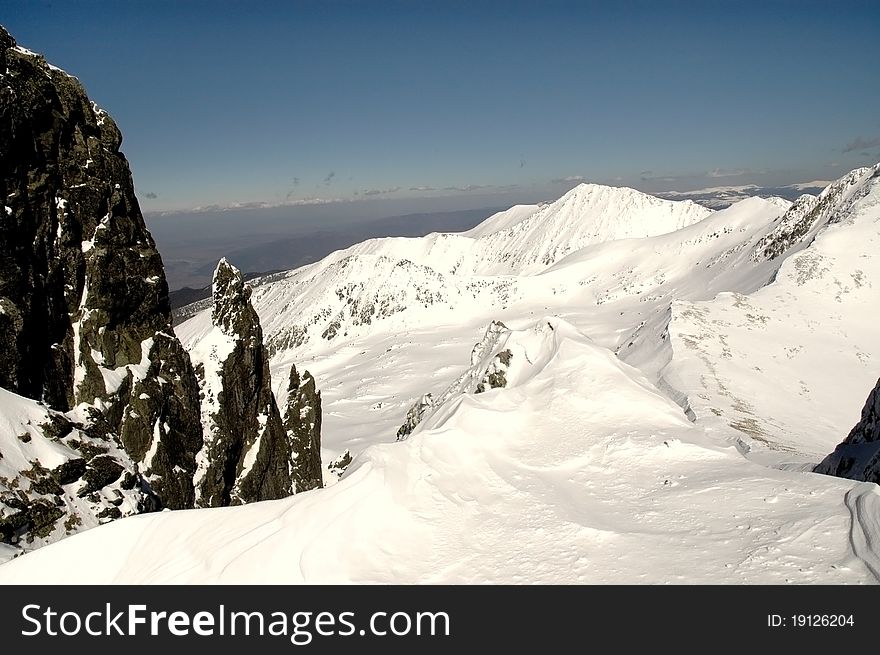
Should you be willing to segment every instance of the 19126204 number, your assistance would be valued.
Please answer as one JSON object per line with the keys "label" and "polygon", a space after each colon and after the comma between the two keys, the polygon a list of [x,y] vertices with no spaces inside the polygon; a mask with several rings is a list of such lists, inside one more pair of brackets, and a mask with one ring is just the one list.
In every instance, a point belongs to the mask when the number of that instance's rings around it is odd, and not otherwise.
{"label": "19126204 number", "polygon": [[842,614],[838,615],[814,614],[795,614],[790,617],[792,627],[851,627],[855,624],[853,615],[846,615]]}

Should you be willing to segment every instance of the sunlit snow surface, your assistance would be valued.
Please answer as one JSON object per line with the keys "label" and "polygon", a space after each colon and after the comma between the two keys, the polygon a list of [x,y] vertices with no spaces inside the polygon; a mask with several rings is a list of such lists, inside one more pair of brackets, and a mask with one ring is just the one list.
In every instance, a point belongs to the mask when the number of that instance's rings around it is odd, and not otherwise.
{"label": "sunlit snow surface", "polygon": [[[880,318],[880,267],[877,260],[880,213],[878,180],[869,169],[837,201],[835,218],[770,262],[755,255],[786,209],[784,203],[753,198],[712,214],[690,203],[646,200],[632,191],[582,185],[557,203],[488,219],[500,226],[472,234],[368,241],[254,289],[253,299],[271,349],[274,386],[281,395],[291,362],[312,372],[323,392],[325,464],[348,448],[356,458],[340,481],[326,471],[328,487],[283,500],[231,508],[143,515],[93,529],[0,566],[0,582],[426,582],[865,583],[877,581],[879,487],[802,472],[832,449],[850,430],[880,370],[880,344],[871,328]],[[471,366],[471,350],[494,319],[513,329],[504,345],[513,353],[505,388],[453,395],[402,442],[394,438],[410,406],[426,392],[441,393]],[[210,330],[210,317],[204,313],[178,327],[177,333],[190,349]]]}

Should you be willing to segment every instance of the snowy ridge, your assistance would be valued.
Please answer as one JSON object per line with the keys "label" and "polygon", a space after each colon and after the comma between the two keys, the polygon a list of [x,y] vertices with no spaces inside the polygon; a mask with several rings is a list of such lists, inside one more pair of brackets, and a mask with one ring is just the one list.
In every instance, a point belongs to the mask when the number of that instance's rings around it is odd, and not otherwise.
{"label": "snowy ridge", "polygon": [[[254,287],[253,303],[260,315],[270,353],[297,347],[321,337],[328,341],[375,330],[358,327],[385,322],[385,329],[401,329],[408,319],[394,316],[405,311],[410,320],[416,312],[474,312],[487,305],[502,308],[521,297],[519,286],[529,275],[541,272],[570,253],[590,245],[618,239],[644,237],[668,233],[700,221],[713,212],[689,201],[677,202],[662,200],[630,189],[581,184],[555,202],[540,208],[521,206],[494,216],[470,231],[481,236],[435,233],[425,237],[372,239],[334,253],[319,262],[296,270],[276,281]],[[208,331],[209,314],[206,310],[177,327],[177,333],[190,348]]]}
{"label": "snowy ridge", "polygon": [[539,272],[568,254],[592,244],[619,239],[647,237],[674,231],[708,217],[712,211],[690,201],[671,201],[658,198],[624,187],[610,187],[593,184],[580,184],[554,202],[543,206],[519,206],[492,216],[468,232],[451,234],[435,233],[425,237],[372,239],[333,254],[314,266],[319,267],[349,256],[367,254],[407,259],[445,274],[474,275],[527,275]]}
{"label": "snowy ridge", "polygon": [[569,254],[591,244],[620,239],[654,236],[674,231],[697,222],[710,215],[711,211],[690,201],[667,201],[624,187],[610,187],[592,184],[580,184],[558,200],[508,229],[493,233],[480,240],[479,250],[483,260],[488,262],[473,265],[473,271],[479,273],[506,273],[529,274],[538,272]]}
{"label": "snowy ridge", "polygon": [[469,230],[458,233],[471,238],[477,239],[502,230],[508,229],[528,218],[540,209],[543,205],[515,205],[509,209],[495,214],[484,220],[480,224]]}
{"label": "snowy ridge", "polygon": [[[488,327],[481,341],[476,344],[471,353],[471,366],[435,398],[430,392],[421,397],[407,413],[406,421],[397,432],[398,440],[405,438],[414,431],[423,420],[445,404],[450,399],[462,393],[484,392],[487,387],[507,386],[506,374],[513,354],[509,349],[498,359],[511,334],[510,330],[501,322],[493,321]],[[495,376],[491,381],[489,376]]]}
{"label": "snowy ridge", "polygon": [[781,219],[775,229],[762,240],[763,251],[754,253],[756,257],[774,258],[784,253],[793,254],[792,248],[799,245],[803,248],[812,241],[821,229],[839,219],[839,215],[846,210],[859,194],[866,192],[866,181],[877,176],[880,165],[856,169],[826,187],[817,197],[806,194],[800,197]]}

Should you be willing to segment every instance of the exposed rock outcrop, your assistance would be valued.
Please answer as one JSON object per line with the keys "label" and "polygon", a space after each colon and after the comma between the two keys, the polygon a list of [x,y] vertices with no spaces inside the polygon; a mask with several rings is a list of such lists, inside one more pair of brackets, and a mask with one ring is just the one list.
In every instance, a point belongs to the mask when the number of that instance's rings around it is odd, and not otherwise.
{"label": "exposed rock outcrop", "polygon": [[843,442],[815,468],[815,472],[830,475],[868,482],[880,483],[880,379],[868,396],[866,403],[862,411],[861,418]]}
{"label": "exposed rock outcrop", "polygon": [[510,366],[513,355],[511,349],[505,349],[495,355],[484,373],[482,378],[475,388],[475,393],[482,393],[490,389],[506,387],[507,383],[506,373]]}
{"label": "exposed rock outcrop", "polygon": [[425,394],[411,406],[406,415],[404,423],[400,426],[397,432],[396,437],[398,441],[402,440],[412,433],[426,415],[435,405],[433,394],[429,392]]}
{"label": "exposed rock outcrop", "polygon": [[13,545],[20,549],[28,549],[53,541],[84,528],[91,527],[112,519],[152,510],[159,506],[159,501],[140,474],[137,466],[125,452],[96,409],[91,409],[87,422],[82,422],[4,389],[0,389],[0,543]]}
{"label": "exposed rock outcrop", "polygon": [[342,454],[328,464],[328,469],[330,473],[340,478],[345,472],[353,460],[350,452],[347,448]]}
{"label": "exposed rock outcrop", "polygon": [[504,346],[512,331],[501,321],[492,321],[487,328],[481,340],[473,346],[470,358],[470,365],[465,372],[437,396],[430,393],[425,394],[411,406],[407,413],[405,421],[398,430],[396,436],[398,441],[406,439],[428,417],[451,398],[462,393],[483,393],[494,388],[507,387],[507,373],[513,358],[513,352]]}
{"label": "exposed rock outcrop", "polygon": [[769,261],[786,254],[790,254],[795,247],[805,248],[815,237],[819,230],[829,224],[837,222],[849,206],[871,188],[864,184],[865,180],[880,175],[880,164],[856,169],[826,187],[818,197],[806,194],[799,197],[778,220],[773,230],[757,243],[751,257],[752,261]]}
{"label": "exposed rock outcrop", "polygon": [[291,448],[271,386],[268,357],[264,344],[259,318],[250,301],[250,289],[237,269],[223,258],[215,270],[212,287],[212,331],[203,339],[192,353],[201,390],[201,410],[205,444],[198,455],[198,469],[196,475],[196,505],[204,508],[286,497],[294,491],[291,476]]}

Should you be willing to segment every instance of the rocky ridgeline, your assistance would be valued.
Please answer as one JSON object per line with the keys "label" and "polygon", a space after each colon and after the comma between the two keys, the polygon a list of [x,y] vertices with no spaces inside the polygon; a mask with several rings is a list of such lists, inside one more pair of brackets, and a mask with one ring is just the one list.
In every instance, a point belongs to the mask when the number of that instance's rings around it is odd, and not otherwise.
{"label": "rocky ridgeline", "polygon": [[[226,432],[235,431],[238,411],[266,423],[231,443],[249,463],[247,476],[229,463],[240,460],[239,453],[217,454],[226,437],[202,430],[200,388],[190,358],[174,334],[163,265],[139,208],[127,160],[119,150],[122,137],[112,118],[90,101],[78,80],[24,49],[0,26],[0,196],[0,387],[13,393],[0,407],[8,429],[0,438],[0,543],[26,545],[52,541],[85,525],[159,507],[175,509],[196,506],[197,493],[212,505],[280,497],[294,490],[286,432],[268,387],[268,370],[258,320],[252,330],[253,312],[235,313],[247,289],[232,279],[220,289],[231,298],[215,297],[218,317],[228,331],[244,330],[238,349],[224,374],[221,402]],[[37,401],[18,412],[17,398]],[[320,420],[310,419],[309,430],[320,431]],[[23,466],[11,465],[19,455]]]}
{"label": "rocky ridgeline", "polygon": [[860,419],[844,441],[813,470],[819,473],[880,484],[880,379],[869,394]]}
{"label": "rocky ridgeline", "polygon": [[840,216],[850,204],[870,188],[864,184],[865,180],[880,175],[880,164],[873,166],[856,169],[826,187],[818,197],[806,194],[799,197],[778,220],[773,230],[757,243],[751,258],[755,261],[766,261],[775,259],[784,254],[791,254],[791,249],[799,244],[807,245],[821,227],[838,221]]}

